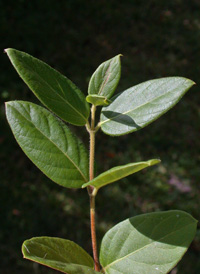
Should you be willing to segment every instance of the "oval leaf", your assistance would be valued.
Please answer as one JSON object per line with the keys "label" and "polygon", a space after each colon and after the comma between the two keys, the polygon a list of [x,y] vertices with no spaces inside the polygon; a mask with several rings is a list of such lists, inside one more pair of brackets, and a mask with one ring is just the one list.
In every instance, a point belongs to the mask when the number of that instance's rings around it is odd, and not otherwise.
{"label": "oval leaf", "polygon": [[102,187],[113,182],[120,180],[120,179],[137,172],[149,166],[152,166],[159,163],[161,161],[157,159],[152,159],[154,160],[144,161],[145,162],[131,163],[126,165],[120,166],[115,167],[101,174],[92,180],[82,186],[82,188],[86,187],[89,185],[90,185],[94,186],[97,190]]}
{"label": "oval leaf", "polygon": [[41,102],[61,118],[66,121],[72,124],[80,126],[85,125],[87,120],[89,116],[89,106],[85,99],[85,98],[81,91],[68,79],[57,71],[38,59],[37,59],[26,53],[13,49],[5,49],[8,56],[14,67],[20,76],[37,97]]}
{"label": "oval leaf", "polygon": [[77,137],[73,135],[65,124],[46,109],[32,103],[20,101],[13,101],[6,103],[6,112],[7,118],[16,139],[22,149],[25,153],[37,167],[53,181],[65,187],[74,188],[78,188],[82,186],[82,184],[88,181],[88,154],[82,143],[78,139]]}
{"label": "oval leaf", "polygon": [[100,273],[93,270],[93,260],[87,252],[83,250],[80,246],[71,241],[58,238],[44,237],[36,237],[38,238],[33,238],[24,242],[22,246],[22,251],[24,258],[38,263],[49,267],[64,273],[73,274],[81,274],[79,273],[88,274],[93,274]]}
{"label": "oval leaf", "polygon": [[196,233],[197,221],[190,215],[182,211],[173,210],[171,211],[150,213],[137,216],[126,220],[118,224],[106,233],[102,242],[100,254],[100,261],[106,274],[115,274],[120,273],[127,274],[138,274],[142,273],[155,274],[166,274],[177,264],[187,250]]}
{"label": "oval leaf", "polygon": [[89,84],[88,92],[90,95],[93,94],[106,97],[108,99],[111,97],[115,90],[118,84],[121,74],[121,65],[120,58],[121,54],[120,54],[105,62],[100,65],[94,73],[91,78]]}
{"label": "oval leaf", "polygon": [[109,106],[102,109],[101,116],[101,122],[100,124],[102,129],[106,134],[113,135],[123,135],[132,132],[136,131],[146,126],[158,118],[166,112],[176,104],[181,98],[194,84],[194,82],[188,79],[181,77],[167,77],[148,81],[132,87],[113,98],[112,102]]}

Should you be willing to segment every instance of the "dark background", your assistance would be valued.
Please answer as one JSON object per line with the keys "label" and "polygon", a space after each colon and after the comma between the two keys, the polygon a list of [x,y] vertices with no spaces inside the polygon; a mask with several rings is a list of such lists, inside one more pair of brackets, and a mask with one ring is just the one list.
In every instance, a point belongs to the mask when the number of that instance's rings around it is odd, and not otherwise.
{"label": "dark background", "polygon": [[[0,58],[1,62],[0,85],[1,110],[0,115],[0,263],[1,274],[13,273],[30,274],[55,273],[57,272],[22,259],[20,248],[23,241],[28,238],[42,235],[62,237],[75,241],[91,253],[90,239],[88,198],[86,191],[65,189],[53,183],[40,172],[27,158],[16,143],[5,118],[3,102],[16,99],[39,102],[18,76],[7,57],[3,52],[4,48],[11,47],[24,51],[44,61],[64,74],[79,86],[86,95],[89,78],[100,63],[120,53],[123,54],[122,63],[122,76],[117,92],[136,84],[150,79],[168,76],[184,76],[193,80],[197,83],[185,96],[178,105],[157,121],[140,131],[126,136],[115,138],[98,133],[97,138],[96,161],[98,173],[116,165],[159,157],[163,160],[160,165],[147,169],[100,190],[97,199],[97,232],[99,241],[108,229],[118,222],[140,213],[172,209],[185,210],[199,220],[200,198],[200,137],[200,108],[199,104],[200,94],[200,0],[158,0],[108,1],[54,0],[42,1],[9,0],[0,2]],[[197,235],[187,254],[172,274],[200,274],[200,231]],[[88,147],[88,136],[84,128],[72,128]]]}

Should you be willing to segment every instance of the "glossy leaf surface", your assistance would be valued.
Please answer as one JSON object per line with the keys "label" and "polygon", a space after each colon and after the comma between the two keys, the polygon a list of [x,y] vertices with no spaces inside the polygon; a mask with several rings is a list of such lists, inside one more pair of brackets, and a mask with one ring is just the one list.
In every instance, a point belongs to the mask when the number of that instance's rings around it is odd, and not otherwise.
{"label": "glossy leaf surface", "polygon": [[6,104],[6,115],[14,135],[21,148],[37,167],[53,181],[65,187],[74,188],[78,188],[82,186],[82,184],[88,181],[88,154],[82,143],[78,139],[75,135],[73,135],[67,126],[50,112],[42,107],[32,103],[20,101],[12,101],[7,103]]}
{"label": "glossy leaf surface", "polygon": [[83,250],[80,246],[71,241],[58,238],[44,237],[36,237],[38,238],[33,238],[24,242],[22,246],[22,251],[24,258],[25,258],[38,263],[49,267],[64,273],[73,274],[81,274],[79,273],[88,274],[94,274],[99,273],[93,270],[93,260],[87,252]]}
{"label": "glossy leaf surface", "polygon": [[175,211],[158,212],[140,215],[126,220],[118,224],[106,233],[102,242],[100,254],[100,261],[106,274],[116,274],[120,273],[127,274],[139,274],[143,273],[154,274],[166,274],[177,264],[187,250],[196,233],[197,221],[190,215],[182,211],[174,210]]}
{"label": "glossy leaf surface", "polygon": [[194,84],[194,82],[188,79],[181,77],[167,77],[148,81],[132,87],[113,98],[112,102],[109,106],[102,109],[101,116],[101,127],[103,131],[107,134],[112,135],[123,135],[131,132],[136,131],[146,126],[158,118],[166,112],[176,104],[181,98]]}
{"label": "glossy leaf surface", "polygon": [[61,118],[66,121],[72,124],[80,126],[85,125],[87,120],[89,116],[89,106],[85,99],[85,98],[81,91],[67,78],[57,71],[38,59],[37,59],[26,53],[13,49],[7,49],[6,52],[14,67],[20,76],[41,102]]}
{"label": "glossy leaf surface", "polygon": [[152,166],[159,163],[161,161],[157,159],[153,159],[151,160],[142,162],[127,164],[128,165],[118,166],[113,168],[101,174],[92,180],[82,186],[82,187],[86,187],[89,185],[91,185],[98,189],[106,185],[114,182],[120,180],[120,179],[137,172],[149,166]]}
{"label": "glossy leaf surface", "polygon": [[121,67],[120,56],[122,55],[118,55],[101,64],[94,73],[91,78],[89,84],[88,92],[90,95],[93,94],[106,97],[108,99],[111,97],[115,90],[117,86],[120,79],[121,73]]}

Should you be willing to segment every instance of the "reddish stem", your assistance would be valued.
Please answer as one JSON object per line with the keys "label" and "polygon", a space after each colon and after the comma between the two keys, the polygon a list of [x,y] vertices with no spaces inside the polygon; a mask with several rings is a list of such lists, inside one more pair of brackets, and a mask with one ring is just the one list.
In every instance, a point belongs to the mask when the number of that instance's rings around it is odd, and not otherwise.
{"label": "reddish stem", "polygon": [[99,263],[97,247],[96,235],[95,218],[95,196],[90,195],[90,214],[91,230],[92,246],[93,252],[93,256],[94,260],[95,268],[96,271],[100,271],[100,267]]}
{"label": "reddish stem", "polygon": [[[100,271],[100,266],[98,258],[97,244],[96,237],[95,215],[95,196],[96,194],[94,190],[95,190],[93,186],[89,186],[88,188],[88,192],[90,197],[90,215],[91,233],[92,245],[94,262],[96,271]],[[96,107],[93,105],[91,109],[91,126],[88,131],[89,131],[90,137],[90,152],[89,171],[89,175],[91,181],[94,177],[94,167],[95,147],[95,115]]]}

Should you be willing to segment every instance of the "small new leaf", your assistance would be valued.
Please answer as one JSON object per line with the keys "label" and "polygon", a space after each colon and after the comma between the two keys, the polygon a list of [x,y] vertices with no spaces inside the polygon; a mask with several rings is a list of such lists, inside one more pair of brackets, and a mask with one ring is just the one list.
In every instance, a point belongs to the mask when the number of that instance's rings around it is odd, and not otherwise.
{"label": "small new leaf", "polygon": [[181,98],[195,83],[188,79],[181,77],[165,77],[167,78],[162,78],[145,82],[130,88],[126,90],[112,99],[112,103],[108,107],[104,107],[101,112],[101,120],[100,125],[104,133],[115,136],[119,135],[123,135],[132,132],[136,131],[146,126],[158,118],[165,113],[175,105]]}
{"label": "small new leaf", "polygon": [[9,59],[20,76],[37,97],[40,101],[57,115],[65,121],[78,126],[82,126],[85,125],[89,116],[89,106],[85,99],[85,97],[81,91],[67,78],[57,71],[45,63],[37,59],[26,53],[13,49],[6,49],[5,51],[8,55]]}
{"label": "small new leaf", "polygon": [[152,166],[161,162],[160,161],[159,159],[152,159],[152,160],[135,163],[131,163],[126,165],[119,166],[112,168],[109,170],[101,174],[92,180],[82,186],[82,188],[84,188],[90,185],[94,186],[96,189],[97,190],[106,185],[114,182],[119,180],[123,178],[139,171],[149,166]]}
{"label": "small new leaf", "polygon": [[78,188],[82,186],[82,184],[88,181],[88,153],[83,145],[75,135],[73,135],[67,126],[50,112],[42,107],[32,103],[20,101],[12,101],[7,103],[6,104],[6,113],[9,124],[16,139],[22,149],[34,164],[47,176],[56,183],[68,188]]}
{"label": "small new leaf", "polygon": [[44,237],[36,237],[25,241],[22,246],[22,251],[24,258],[38,263],[54,269],[68,274],[81,274],[79,273],[88,274],[95,274],[100,273],[93,270],[94,265],[93,260],[88,253],[75,243],[71,241],[58,238]]}
{"label": "small new leaf", "polygon": [[88,94],[90,95],[95,94],[101,96],[103,96],[108,99],[112,96],[117,86],[120,79],[121,73],[121,65],[120,58],[121,54],[120,54],[101,64],[94,73],[91,78],[89,83]]}
{"label": "small new leaf", "polygon": [[181,259],[184,254],[187,250],[196,233],[197,221],[190,215],[182,211],[174,210],[170,211],[150,213],[137,216],[126,220],[118,224],[106,233],[101,244],[100,257],[100,262],[103,267],[104,274],[116,274],[120,273],[125,274],[146,273],[151,274],[167,274]]}
{"label": "small new leaf", "polygon": [[96,106],[106,106],[110,104],[111,102],[110,100],[103,96],[95,95],[89,95],[86,97],[86,101]]}

